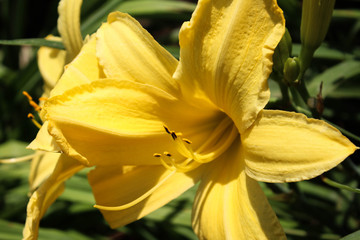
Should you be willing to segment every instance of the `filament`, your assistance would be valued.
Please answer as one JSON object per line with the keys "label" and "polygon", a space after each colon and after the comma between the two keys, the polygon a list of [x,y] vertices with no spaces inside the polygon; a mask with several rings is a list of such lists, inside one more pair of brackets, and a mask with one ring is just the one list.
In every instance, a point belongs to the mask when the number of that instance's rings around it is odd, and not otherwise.
{"label": "filament", "polygon": [[28,156],[18,157],[4,159],[0,159],[0,163],[7,164],[11,164],[15,163],[24,162],[30,160],[39,155],[40,155],[42,154],[35,153],[34,154],[26,155]]}
{"label": "filament", "polygon": [[171,131],[168,127],[164,126],[165,131],[170,135],[176,146],[177,151],[186,158],[183,162],[178,162],[172,157],[170,153],[164,152],[164,155],[160,154],[154,154],[154,157],[160,158],[160,162],[166,169],[179,172],[187,172],[192,170],[198,167],[202,164],[211,162],[217,158],[227,150],[238,136],[239,134],[237,129],[230,118],[225,117],[201,146],[197,149],[196,153],[191,146],[192,142],[185,138],[181,138],[182,134]]}
{"label": "filament", "polygon": [[33,114],[29,113],[27,117],[32,121],[34,125],[40,129],[42,126],[38,121],[36,121]]}
{"label": "filament", "polygon": [[164,178],[148,191],[133,201],[129,203],[123,205],[111,207],[111,206],[94,205],[94,207],[102,210],[117,211],[126,209],[132,207],[137,204],[139,203],[151,195],[155,191],[166,181],[172,176],[174,175],[176,171],[172,171]]}

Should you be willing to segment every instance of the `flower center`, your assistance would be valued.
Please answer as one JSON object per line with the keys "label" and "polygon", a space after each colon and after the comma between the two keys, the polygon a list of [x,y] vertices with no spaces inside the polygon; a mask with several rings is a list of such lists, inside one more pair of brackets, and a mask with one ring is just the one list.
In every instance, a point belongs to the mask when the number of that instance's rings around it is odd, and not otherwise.
{"label": "flower center", "polygon": [[152,156],[159,158],[163,166],[168,169],[172,171],[181,172],[187,172],[193,170],[201,165],[205,163],[209,163],[217,158],[227,150],[233,142],[238,136],[238,131],[232,121],[229,117],[225,117],[201,146],[195,151],[192,148],[192,142],[187,139],[182,137],[182,133],[177,133],[168,129],[168,127],[164,126],[165,131],[170,135],[172,140],[176,146],[176,150],[186,159],[182,161],[178,161],[173,158],[171,153],[165,152],[162,154],[156,153]]}
{"label": "flower center", "polygon": [[177,172],[187,172],[193,170],[203,164],[211,162],[217,158],[227,150],[239,135],[238,131],[232,121],[229,117],[225,117],[206,140],[196,151],[193,151],[191,141],[182,137],[182,133],[177,133],[164,126],[165,131],[167,132],[176,146],[176,150],[186,159],[182,161],[178,161],[173,158],[171,153],[165,151],[163,154],[155,153],[153,156],[160,159],[163,166],[171,172],[163,178],[154,186],[135,200],[126,204],[118,206],[110,206],[94,205],[95,208],[111,211],[117,211],[129,208],[141,202],[155,192],[165,182]]}

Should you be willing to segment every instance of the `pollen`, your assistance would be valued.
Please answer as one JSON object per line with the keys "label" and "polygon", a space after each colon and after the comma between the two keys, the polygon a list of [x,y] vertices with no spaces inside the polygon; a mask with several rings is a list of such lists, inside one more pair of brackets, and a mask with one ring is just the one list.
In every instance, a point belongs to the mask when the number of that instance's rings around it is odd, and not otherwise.
{"label": "pollen", "polygon": [[175,132],[171,132],[171,135],[174,140],[176,140],[177,136]]}
{"label": "pollen", "polygon": [[25,91],[22,92],[25,97],[26,95],[26,99],[27,98],[29,103],[35,110],[35,111],[39,112],[41,109],[41,108],[38,104],[34,102],[32,96],[31,98],[30,94]]}
{"label": "pollen", "polygon": [[173,156],[168,152],[164,152],[164,155],[168,157],[169,157]]}
{"label": "pollen", "polygon": [[165,130],[168,134],[172,134],[171,133],[167,126],[164,125],[165,126],[163,126]]}

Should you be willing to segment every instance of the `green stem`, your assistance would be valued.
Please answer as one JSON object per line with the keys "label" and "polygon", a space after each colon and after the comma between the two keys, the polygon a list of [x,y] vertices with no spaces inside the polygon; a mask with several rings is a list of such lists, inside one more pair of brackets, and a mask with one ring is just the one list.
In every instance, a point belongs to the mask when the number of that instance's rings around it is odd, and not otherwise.
{"label": "green stem", "polygon": [[312,117],[316,118],[320,118],[320,115],[316,108],[309,106],[308,101],[310,98],[311,97],[305,83],[305,81],[301,80],[299,86],[296,88],[300,95],[303,100],[307,106],[310,110],[312,114]]}
{"label": "green stem", "polygon": [[350,187],[346,185],[338,183],[327,178],[322,176],[321,178],[323,182],[333,187],[337,188],[342,189],[356,193],[360,193],[360,189]]}
{"label": "green stem", "polygon": [[290,102],[289,91],[288,93],[288,88],[285,84],[280,81],[278,81],[279,86],[281,91],[282,97],[282,101],[284,105],[285,106],[289,106]]}

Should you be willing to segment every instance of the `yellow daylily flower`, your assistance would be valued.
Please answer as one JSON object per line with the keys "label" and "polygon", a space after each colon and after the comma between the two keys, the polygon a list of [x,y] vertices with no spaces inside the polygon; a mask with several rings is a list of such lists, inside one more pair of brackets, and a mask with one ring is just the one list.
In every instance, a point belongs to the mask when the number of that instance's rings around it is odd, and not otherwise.
{"label": "yellow daylily flower", "polygon": [[50,35],[46,37],[46,39],[56,41],[62,41],[66,50],[61,50],[43,46],[39,48],[38,55],[38,64],[40,72],[44,80],[44,96],[48,97],[50,92],[58,81],[64,70],[64,66],[75,58],[75,57],[79,52],[83,44],[80,28],[80,9],[82,4],[82,0],[60,0],[58,8],[59,17],[58,20],[58,30],[61,37],[57,37]]}
{"label": "yellow daylily flower", "polygon": [[53,173],[31,197],[28,207],[28,215],[24,232],[24,239],[36,239],[39,221],[50,204],[58,195],[58,189],[66,179],[83,167],[96,166],[88,175],[99,210],[114,229],[141,218],[172,200],[200,181],[193,208],[192,221],[194,230],[200,239],[285,239],[285,235],[277,219],[257,181],[276,182],[298,181],[312,178],[334,167],[355,151],[356,147],[335,128],[322,121],[308,118],[301,114],[276,110],[263,110],[270,97],[267,81],[272,67],[272,55],[285,30],[283,15],[275,0],[242,0],[222,1],[200,0],[191,20],[183,24],[180,33],[180,62],[157,43],[139,23],[128,15],[119,12],[111,13],[107,20],[82,48],[77,57],[69,64],[44,105],[41,115],[46,121],[31,145],[33,149],[59,151],[58,146],[63,153]]}
{"label": "yellow daylily flower", "polygon": [[[43,46],[39,48],[37,55],[39,69],[44,82],[42,99],[46,99],[50,96],[50,92],[60,78],[64,70],[65,65],[71,61],[80,52],[83,42],[80,30],[80,9],[82,4],[82,0],[60,0],[58,8],[59,17],[58,20],[58,30],[61,37],[49,35],[44,39],[56,41],[63,41],[66,50],[62,50]],[[32,160],[31,165],[29,179],[30,188],[31,192],[35,190],[53,171],[60,155],[60,153],[50,153],[38,151],[35,158]],[[44,101],[43,100],[39,102],[42,107]]]}

